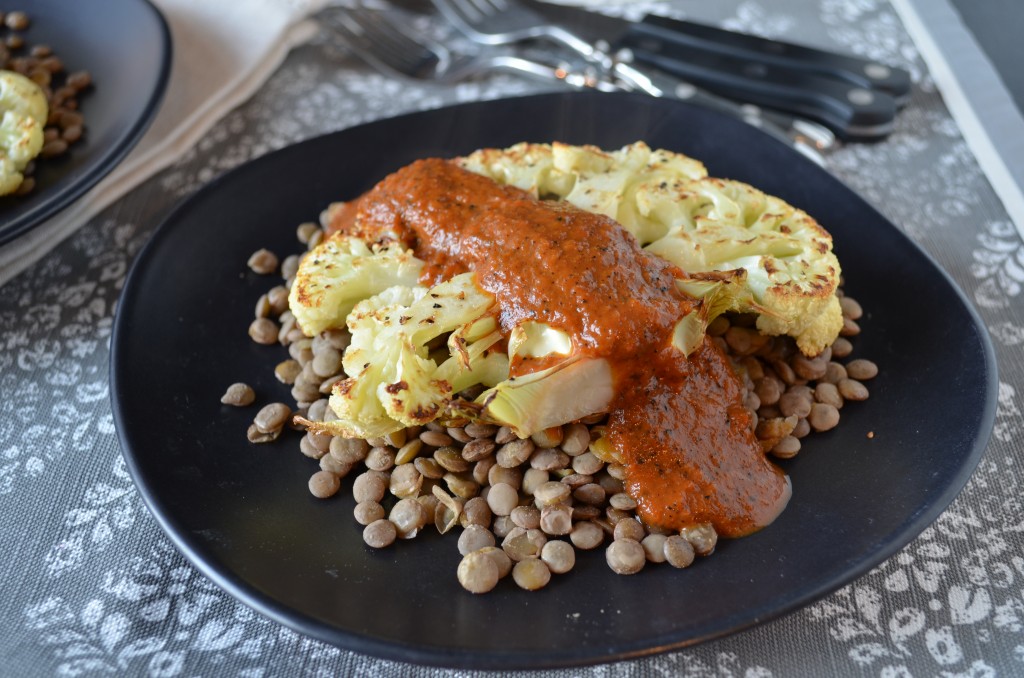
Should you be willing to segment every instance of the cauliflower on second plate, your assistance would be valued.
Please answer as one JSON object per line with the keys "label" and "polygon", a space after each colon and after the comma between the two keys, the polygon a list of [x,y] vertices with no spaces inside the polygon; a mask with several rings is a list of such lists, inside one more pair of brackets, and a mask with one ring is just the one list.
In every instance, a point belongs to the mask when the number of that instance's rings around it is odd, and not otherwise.
{"label": "cauliflower on second plate", "polygon": [[0,196],[15,192],[24,180],[23,172],[28,163],[40,153],[43,145],[43,130],[48,114],[48,107],[44,93],[34,82],[22,75],[9,71],[0,71]]}

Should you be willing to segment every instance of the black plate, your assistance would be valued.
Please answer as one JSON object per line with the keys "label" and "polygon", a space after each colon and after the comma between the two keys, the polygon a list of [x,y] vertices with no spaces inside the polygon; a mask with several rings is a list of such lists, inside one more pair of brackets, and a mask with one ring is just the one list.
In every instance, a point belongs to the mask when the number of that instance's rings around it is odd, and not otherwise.
{"label": "black plate", "polygon": [[[949,278],[917,247],[869,205],[816,165],[751,127],[684,104],[620,94],[565,93],[463,105],[372,123],[285,148],[233,171],[200,191],[169,216],[135,264],[120,303],[113,338],[111,379],[115,418],[128,466],[151,510],[181,550],[208,576],[247,604],[295,629],[345,648],[399,660],[462,667],[539,667],[588,663],[660,652],[725,635],[797,609],[853,580],[897,551],[932,522],[962,488],[986,447],[995,411],[996,375],[992,350],[981,322]],[[247,255],[264,245],[281,254],[295,251],[294,229],[334,200],[353,197],[402,164],[423,156],[460,154],[478,147],[553,139],[615,147],[640,139],[703,159],[713,175],[745,180],[808,210],[832,230],[851,293],[867,310],[854,352],[881,365],[869,401],[847,405],[839,429],[809,438],[799,456],[785,464],[795,486],[792,504],[772,526],[748,538],[721,544],[716,554],[685,571],[659,565],[630,578],[611,574],[600,551],[580,555],[576,569],[539,592],[525,593],[506,581],[485,597],[469,595],[456,583],[457,539],[433,534],[377,552],[363,545],[346,479],[339,497],[326,502],[310,497],[305,484],[316,463],[299,455],[294,435],[270,445],[250,446],[243,435],[257,408],[237,410],[219,404],[225,386],[241,379],[255,385],[261,403],[289,397],[271,372],[286,351],[253,344],[246,335],[255,298],[277,281],[244,272]]]}
{"label": "black plate", "polygon": [[69,71],[88,70],[95,86],[78,100],[85,119],[85,136],[63,157],[37,161],[35,190],[23,197],[9,196],[0,197],[0,244],[10,241],[68,206],[110,172],[138,142],[156,114],[169,77],[171,62],[171,37],[163,16],[146,0],[90,0],[86,3],[63,0],[25,0],[15,4],[32,18],[31,26],[24,34],[28,43],[50,45]]}

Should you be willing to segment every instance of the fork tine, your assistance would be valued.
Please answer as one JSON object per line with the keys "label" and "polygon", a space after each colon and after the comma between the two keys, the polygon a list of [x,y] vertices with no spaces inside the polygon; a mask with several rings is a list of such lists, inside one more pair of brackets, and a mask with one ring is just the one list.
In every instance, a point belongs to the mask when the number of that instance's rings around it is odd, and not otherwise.
{"label": "fork tine", "polygon": [[478,6],[476,0],[445,0],[445,4],[458,16],[466,23],[472,24],[482,19],[484,15]]}
{"label": "fork tine", "polygon": [[475,3],[479,8],[481,12],[487,15],[494,15],[506,11],[508,8],[508,4],[503,0],[474,0]]}
{"label": "fork tine", "polygon": [[356,8],[332,13],[329,18],[330,24],[358,55],[376,67],[408,77],[424,77],[433,73],[442,59],[428,48],[403,32],[376,11],[362,8]]}

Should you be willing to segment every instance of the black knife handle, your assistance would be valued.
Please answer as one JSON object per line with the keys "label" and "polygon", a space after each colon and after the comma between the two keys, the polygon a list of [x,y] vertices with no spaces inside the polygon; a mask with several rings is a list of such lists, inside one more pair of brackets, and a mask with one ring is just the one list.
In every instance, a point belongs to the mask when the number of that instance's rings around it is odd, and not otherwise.
{"label": "black knife handle", "polygon": [[656,67],[691,83],[725,97],[785,111],[822,122],[844,140],[876,140],[888,135],[892,130],[897,108],[894,99],[885,93],[818,76],[734,57],[690,48],[678,43],[666,43],[646,34],[631,31],[626,33],[621,46],[630,50],[635,61]]}
{"label": "black knife handle", "polygon": [[821,50],[805,46],[722,29],[697,23],[652,15],[648,15],[634,28],[637,35],[648,35],[669,43],[674,42],[696,49],[714,52],[845,81],[854,86],[886,92],[901,106],[909,100],[911,81],[909,73],[905,70],[873,60]]}

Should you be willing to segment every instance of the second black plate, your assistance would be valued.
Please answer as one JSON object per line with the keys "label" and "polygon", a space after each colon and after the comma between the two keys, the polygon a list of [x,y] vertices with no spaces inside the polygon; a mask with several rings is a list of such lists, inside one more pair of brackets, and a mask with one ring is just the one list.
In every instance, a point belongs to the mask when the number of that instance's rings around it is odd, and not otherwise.
{"label": "second black plate", "polygon": [[[816,165],[751,127],[686,104],[627,95],[567,93],[469,104],[380,121],[298,144],[244,165],[205,188],[172,213],[137,260],[120,301],[113,338],[111,393],[124,456],[146,502],[180,549],[207,575],[247,604],[295,629],[343,647],[394,659],[441,665],[503,669],[590,663],[664,651],[734,632],[797,609],[851,581],[896,552],[932,522],[962,488],[985,448],[995,412],[995,365],[985,330],[963,296],[932,260],[864,201]],[[635,577],[615,576],[600,551],[581,554],[574,571],[529,594],[504,581],[489,595],[473,596],[460,589],[454,573],[459,560],[455,536],[428,535],[378,552],[363,545],[346,479],[340,496],[327,502],[311,498],[305,484],[316,463],[299,455],[295,436],[253,447],[244,437],[255,410],[223,407],[218,399],[228,384],[244,379],[255,386],[261,403],[288,399],[287,388],[274,380],[272,367],[287,355],[283,348],[254,345],[246,335],[254,300],[276,282],[246,272],[245,259],[261,246],[283,254],[295,251],[294,226],[314,218],[331,201],[355,197],[389,172],[419,157],[458,155],[479,147],[552,140],[616,147],[638,140],[703,159],[712,175],[746,181],[809,211],[832,232],[850,292],[867,310],[854,353],[882,366],[867,402],[848,404],[838,429],[808,438],[799,456],[784,464],[795,486],[791,505],[776,522],[756,535],[720,545],[717,553],[686,570],[651,566]]]}
{"label": "second black plate", "polygon": [[31,17],[32,23],[25,35],[28,44],[45,44],[50,46],[70,71],[86,70],[92,75],[93,87],[79,100],[85,119],[85,136],[62,157],[37,161],[36,188],[27,196],[0,196],[0,245],[19,236],[68,206],[110,172],[137,143],[155,116],[169,78],[172,52],[170,32],[160,12],[148,0],[91,0],[87,2],[70,2],[66,0],[31,0],[17,5]]}

